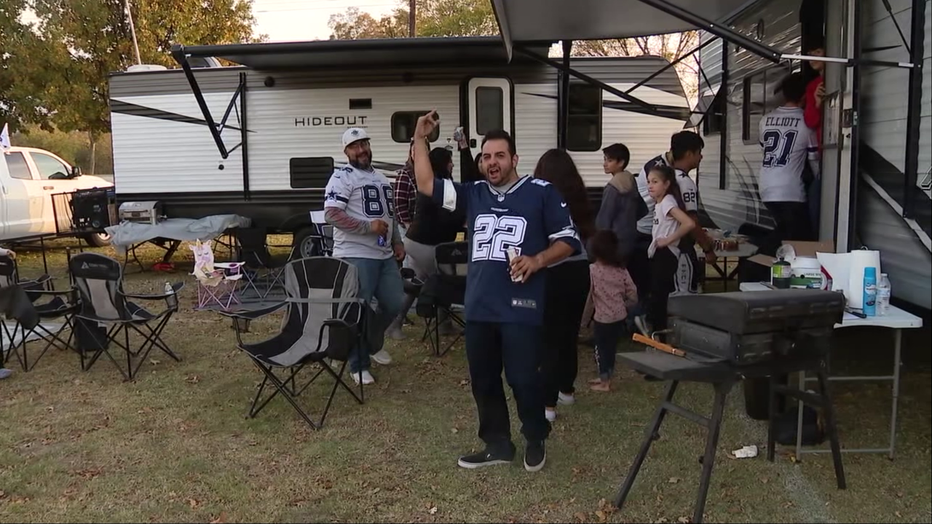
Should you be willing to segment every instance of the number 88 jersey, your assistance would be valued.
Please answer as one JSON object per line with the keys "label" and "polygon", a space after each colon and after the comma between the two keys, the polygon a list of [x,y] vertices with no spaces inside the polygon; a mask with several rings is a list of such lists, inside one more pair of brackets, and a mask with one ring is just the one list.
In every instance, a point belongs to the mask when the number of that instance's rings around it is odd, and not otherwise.
{"label": "number 88 jersey", "polygon": [[545,268],[522,283],[513,282],[510,276],[507,250],[513,247],[519,255],[532,256],[544,251],[555,241],[568,242],[577,253],[581,248],[576,230],[565,203],[556,188],[545,181],[524,176],[505,192],[501,192],[483,180],[469,184],[457,184],[449,180],[435,181],[433,199],[447,210],[452,211],[465,208],[469,233],[470,251],[466,293],[466,320],[471,321],[540,325],[542,321],[546,281]]}
{"label": "number 88 jersey", "polygon": [[348,165],[334,171],[325,189],[324,202],[325,209],[336,208],[344,210],[352,219],[368,222],[379,219],[387,223],[389,233],[383,244],[379,245],[378,237],[375,233],[359,234],[350,232],[334,227],[334,241],[333,256],[340,257],[378,259],[385,259],[393,256],[391,237],[394,219],[393,194],[389,179],[376,170],[364,171]]}

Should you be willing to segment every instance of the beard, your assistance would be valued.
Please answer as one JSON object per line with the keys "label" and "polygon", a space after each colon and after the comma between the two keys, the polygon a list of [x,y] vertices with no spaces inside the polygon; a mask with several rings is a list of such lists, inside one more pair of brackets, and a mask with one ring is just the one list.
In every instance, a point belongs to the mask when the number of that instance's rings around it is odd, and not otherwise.
{"label": "beard", "polygon": [[367,155],[362,155],[354,159],[348,161],[354,168],[367,171],[371,169],[371,156]]}

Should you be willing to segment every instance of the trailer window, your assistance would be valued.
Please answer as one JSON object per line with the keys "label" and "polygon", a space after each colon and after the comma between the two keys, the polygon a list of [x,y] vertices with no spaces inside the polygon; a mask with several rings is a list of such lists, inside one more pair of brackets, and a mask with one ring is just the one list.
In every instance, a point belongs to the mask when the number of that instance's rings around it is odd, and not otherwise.
{"label": "trailer window", "polygon": [[781,105],[782,101],[782,95],[773,93],[784,77],[792,71],[788,66],[777,66],[746,76],[743,82],[742,137],[745,144],[759,144],[759,124],[763,116]]}
{"label": "trailer window", "polygon": [[306,157],[302,158],[290,158],[290,181],[292,189],[321,189],[325,188],[334,170],[334,161],[332,157]]}
{"label": "trailer window", "polygon": [[498,87],[492,87],[485,86],[476,88],[476,116],[477,120],[476,125],[477,135],[484,136],[491,130],[503,129],[504,125],[504,91]]}
{"label": "trailer window", "polygon": [[[420,116],[427,114],[430,111],[406,111],[394,113],[391,118],[391,134],[393,141],[400,143],[408,143],[413,138],[417,120]],[[440,126],[435,128],[433,133],[428,137],[430,142],[434,142],[438,140],[440,135]]]}
{"label": "trailer window", "polygon": [[567,124],[568,128],[567,141],[567,149],[571,151],[596,151],[600,149],[602,142],[602,128],[601,124],[602,112],[602,93],[601,88],[587,84],[577,83],[570,83],[568,97],[569,103]]}
{"label": "trailer window", "polygon": [[711,104],[703,121],[703,135],[708,136],[721,134],[723,129],[724,117],[724,113],[726,109],[725,96],[725,89],[723,88],[716,95]]}
{"label": "trailer window", "polygon": [[6,155],[6,158],[11,178],[15,179],[32,180],[32,175],[28,166],[25,160],[24,154],[20,152],[11,152]]}

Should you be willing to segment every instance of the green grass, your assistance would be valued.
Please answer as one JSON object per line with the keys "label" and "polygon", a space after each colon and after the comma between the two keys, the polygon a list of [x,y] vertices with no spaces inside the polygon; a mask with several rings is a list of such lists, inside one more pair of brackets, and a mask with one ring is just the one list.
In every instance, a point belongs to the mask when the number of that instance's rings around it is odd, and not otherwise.
{"label": "green grass", "polygon": [[[275,399],[255,420],[244,417],[262,374],[234,349],[231,325],[214,313],[193,311],[194,293],[189,250],[181,249],[177,274],[137,273],[128,276],[132,291],[159,290],[165,280],[186,279],[182,309],[166,330],[165,339],[184,359],[179,363],[153,351],[134,383],[125,383],[109,361],[101,360],[87,373],[79,371],[77,356],[52,349],[33,370],[0,382],[0,521],[241,521],[582,522],[678,522],[692,514],[705,435],[702,428],[670,416],[645,463],[623,512],[613,511],[606,501],[612,501],[665,386],[646,382],[625,369],[614,392],[607,395],[580,390],[576,406],[562,407],[548,446],[548,464],[542,473],[527,474],[519,464],[479,471],[457,469],[457,456],[481,446],[462,345],[438,360],[420,340],[420,326],[406,328],[407,341],[388,345],[396,363],[373,369],[379,383],[367,390],[367,404],[357,406],[345,392],[339,393],[324,430],[312,432],[282,399]],[[765,425],[745,417],[740,389],[730,396],[706,510],[706,521],[848,521],[917,522],[930,520],[930,375],[927,360],[903,374],[897,459],[892,462],[879,455],[845,455],[849,490],[836,491],[829,455],[808,455],[798,464],[781,448],[777,461],[729,459],[726,453],[747,444],[766,444]],[[835,384],[843,446],[875,445],[885,441],[890,388]],[[840,333],[838,345],[848,351],[861,347],[868,360],[838,360],[839,365],[858,364],[887,371],[889,351],[875,349],[864,332]],[[689,407],[708,412],[712,400],[708,388],[686,383],[677,398]],[[41,273],[41,258],[23,251],[19,262],[26,277]],[[580,346],[580,385],[596,373],[588,348]],[[309,389],[303,401],[321,409],[326,383]],[[253,338],[272,334],[279,317],[254,326]],[[64,254],[50,257],[50,272],[64,277]],[[511,405],[514,437],[520,448],[519,423]],[[150,249],[142,260],[151,265],[160,253]]]}

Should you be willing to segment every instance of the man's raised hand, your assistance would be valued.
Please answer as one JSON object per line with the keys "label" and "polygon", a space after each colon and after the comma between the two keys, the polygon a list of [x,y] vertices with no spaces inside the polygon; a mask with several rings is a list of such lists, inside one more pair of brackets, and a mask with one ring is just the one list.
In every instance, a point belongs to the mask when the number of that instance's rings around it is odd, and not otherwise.
{"label": "man's raised hand", "polygon": [[430,135],[439,124],[439,120],[436,113],[436,110],[431,110],[430,112],[418,118],[415,131],[415,139],[424,139],[430,136]]}

